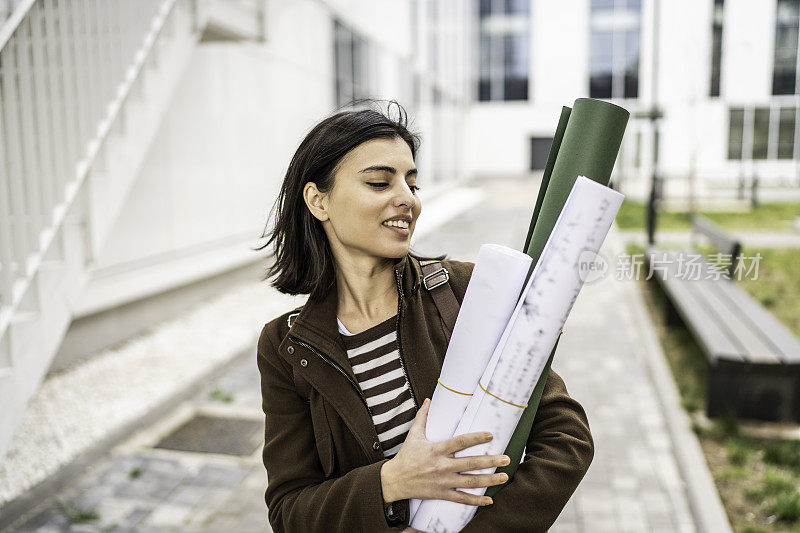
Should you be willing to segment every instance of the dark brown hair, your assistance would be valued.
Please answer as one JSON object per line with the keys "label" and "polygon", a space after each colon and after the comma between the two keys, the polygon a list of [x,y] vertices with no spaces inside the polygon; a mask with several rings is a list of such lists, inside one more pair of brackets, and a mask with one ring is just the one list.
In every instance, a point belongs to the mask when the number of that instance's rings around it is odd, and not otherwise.
{"label": "dark brown hair", "polygon": [[[407,112],[396,102],[390,101],[385,114],[372,108],[342,111],[326,118],[313,127],[300,144],[289,165],[278,196],[267,218],[272,219],[274,212],[274,226],[270,233],[265,226],[262,238],[271,233],[267,242],[255,250],[260,250],[274,243],[275,262],[268,267],[263,280],[274,277],[270,284],[280,292],[290,294],[309,294],[311,299],[318,300],[323,298],[335,284],[335,264],[328,240],[319,221],[310,212],[303,199],[303,190],[307,182],[313,181],[321,192],[327,192],[333,187],[335,171],[346,154],[364,142],[378,138],[399,138],[407,143],[415,160],[420,142],[419,136],[407,128]],[[389,114],[393,104],[399,109],[397,119],[391,119]]]}

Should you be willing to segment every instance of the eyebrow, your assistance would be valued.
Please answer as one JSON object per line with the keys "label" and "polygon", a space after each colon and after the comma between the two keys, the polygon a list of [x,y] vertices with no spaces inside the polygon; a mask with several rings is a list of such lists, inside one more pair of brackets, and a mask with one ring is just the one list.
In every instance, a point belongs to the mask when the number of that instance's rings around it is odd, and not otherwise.
{"label": "eyebrow", "polygon": [[[359,172],[361,173],[365,173],[373,171],[381,171],[388,172],[392,174],[396,174],[398,170],[393,167],[384,165],[376,165],[365,168]],[[410,170],[406,173],[406,177],[413,176],[419,174],[416,168]]]}

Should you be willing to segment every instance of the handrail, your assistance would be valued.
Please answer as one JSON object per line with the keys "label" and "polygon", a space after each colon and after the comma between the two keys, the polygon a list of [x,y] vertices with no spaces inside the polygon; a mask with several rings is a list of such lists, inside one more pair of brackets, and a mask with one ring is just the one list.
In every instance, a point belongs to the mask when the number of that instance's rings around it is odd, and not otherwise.
{"label": "handrail", "polygon": [[16,6],[11,15],[0,27],[0,50],[2,50],[5,46],[26,16],[36,0],[21,0],[21,2]]}
{"label": "handrail", "polygon": [[136,85],[178,0],[138,0],[134,9],[132,3],[106,4],[101,2],[92,10],[85,3],[55,4],[25,0],[3,27],[0,64],[0,189],[4,196],[0,201],[0,337],[5,333],[12,315],[31,282],[89,171],[101,150],[127,99]]}

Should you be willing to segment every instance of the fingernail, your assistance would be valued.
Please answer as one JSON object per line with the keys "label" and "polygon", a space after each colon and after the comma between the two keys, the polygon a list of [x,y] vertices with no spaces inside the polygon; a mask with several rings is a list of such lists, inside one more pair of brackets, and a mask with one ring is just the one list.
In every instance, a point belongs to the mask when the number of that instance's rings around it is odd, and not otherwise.
{"label": "fingernail", "polygon": [[503,456],[503,457],[501,460],[501,464],[504,465],[508,465],[510,462],[510,458],[507,456]]}
{"label": "fingernail", "polygon": [[492,439],[493,437],[492,433],[488,432],[487,432],[483,434],[486,439]]}
{"label": "fingernail", "polygon": [[493,500],[491,498],[487,497],[482,501],[484,501],[484,505],[489,505],[493,504]]}
{"label": "fingernail", "polygon": [[508,479],[508,475],[504,473],[501,473],[501,478],[503,482],[507,481]]}

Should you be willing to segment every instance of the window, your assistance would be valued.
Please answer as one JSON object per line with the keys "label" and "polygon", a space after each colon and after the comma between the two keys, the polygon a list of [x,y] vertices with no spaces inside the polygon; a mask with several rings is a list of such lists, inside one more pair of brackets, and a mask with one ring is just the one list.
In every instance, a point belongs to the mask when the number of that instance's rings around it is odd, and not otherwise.
{"label": "window", "polygon": [[724,0],[714,0],[712,31],[712,46],[710,96],[720,96],[720,85],[721,65],[722,43],[723,12]]}
{"label": "window", "polygon": [[779,114],[777,157],[779,159],[793,159],[794,144],[795,118],[796,113],[795,108],[786,107],[780,109]]}
{"label": "window", "polygon": [[594,98],[638,98],[639,58],[641,0],[591,0],[590,69],[590,96]]}
{"label": "window", "polygon": [[796,112],[796,107],[760,107],[756,108],[730,108],[729,116],[728,160],[740,160],[793,159],[794,155]]}
{"label": "window", "polygon": [[754,113],[753,134],[753,138],[752,159],[767,159],[769,143],[769,116],[770,112],[769,108],[757,108]]}
{"label": "window", "polygon": [[428,61],[429,71],[435,79],[439,70],[439,44],[438,39],[441,34],[439,26],[439,12],[440,6],[438,0],[428,0]]}
{"label": "window", "polygon": [[728,155],[728,159],[743,159],[743,141],[744,119],[744,109],[736,108],[729,111],[729,132]]}
{"label": "window", "polygon": [[502,100],[528,100],[529,72],[530,32],[529,28],[530,0],[479,0],[479,75],[477,92],[479,101]]}
{"label": "window", "polygon": [[800,13],[800,0],[778,0],[776,14],[776,24],[772,91],[773,95],[790,94],[796,94],[796,66],[798,47],[798,29]]}
{"label": "window", "polygon": [[356,99],[368,97],[370,92],[369,83],[369,60],[370,48],[368,42],[338,21],[334,21],[335,94],[337,107],[342,106]]}

